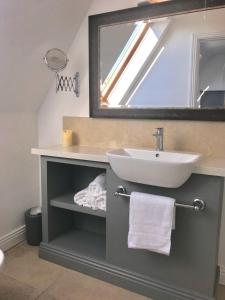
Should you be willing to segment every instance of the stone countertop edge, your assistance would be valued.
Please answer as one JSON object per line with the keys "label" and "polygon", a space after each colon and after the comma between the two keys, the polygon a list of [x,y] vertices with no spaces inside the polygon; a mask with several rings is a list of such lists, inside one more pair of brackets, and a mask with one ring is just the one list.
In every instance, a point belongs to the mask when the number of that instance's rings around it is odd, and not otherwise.
{"label": "stone countertop edge", "polygon": [[[108,159],[106,153],[111,149],[103,148],[98,148],[82,146],[73,146],[69,147],[55,146],[50,147],[42,148],[31,148],[31,154],[42,156],[46,156],[71,159],[86,160],[100,162],[108,163]],[[199,163],[194,170],[193,173],[207,175],[225,177],[225,158],[218,158],[210,156],[201,159]]]}

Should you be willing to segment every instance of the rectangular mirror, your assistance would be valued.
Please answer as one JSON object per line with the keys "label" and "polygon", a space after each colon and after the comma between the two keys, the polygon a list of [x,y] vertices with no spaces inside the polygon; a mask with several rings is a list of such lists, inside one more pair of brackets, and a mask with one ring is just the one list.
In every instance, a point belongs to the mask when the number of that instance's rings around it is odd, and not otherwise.
{"label": "rectangular mirror", "polygon": [[173,1],[139,7],[90,17],[90,112],[92,117],[139,118],[166,119],[211,120],[215,121],[225,120],[225,7],[225,1]]}

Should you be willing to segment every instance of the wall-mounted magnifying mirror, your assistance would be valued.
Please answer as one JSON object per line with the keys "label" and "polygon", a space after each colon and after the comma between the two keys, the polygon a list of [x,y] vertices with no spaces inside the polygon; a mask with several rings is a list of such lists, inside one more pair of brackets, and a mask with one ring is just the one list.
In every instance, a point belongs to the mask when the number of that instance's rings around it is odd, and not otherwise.
{"label": "wall-mounted magnifying mirror", "polygon": [[67,65],[69,60],[68,59],[65,53],[61,50],[57,48],[53,48],[49,50],[48,50],[44,57],[44,61],[48,68],[52,71],[56,72],[56,73],[61,71],[66,68]]}
{"label": "wall-mounted magnifying mirror", "polygon": [[79,74],[77,71],[74,76],[74,77],[63,76],[59,76],[58,72],[59,72],[65,69],[68,63],[69,59],[68,60],[66,53],[61,50],[57,48],[53,48],[49,50],[48,50],[43,58],[46,65],[50,70],[56,73],[56,92],[61,91],[73,91],[78,98],[79,96]]}

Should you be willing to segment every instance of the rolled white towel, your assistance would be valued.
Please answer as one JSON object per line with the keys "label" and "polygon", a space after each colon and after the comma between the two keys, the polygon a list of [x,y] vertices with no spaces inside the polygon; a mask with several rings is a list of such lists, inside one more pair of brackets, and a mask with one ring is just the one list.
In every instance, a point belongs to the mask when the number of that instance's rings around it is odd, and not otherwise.
{"label": "rolled white towel", "polygon": [[89,202],[88,195],[88,188],[87,188],[83,190],[82,190],[75,194],[74,198],[74,202],[78,205],[80,206],[91,207],[90,200]]}
{"label": "rolled white towel", "polygon": [[88,188],[89,192],[89,193],[97,196],[98,194],[104,190],[106,190],[106,175],[107,174],[103,173],[99,175],[89,184]]}
{"label": "rolled white towel", "polygon": [[82,202],[86,201],[87,194],[88,188],[85,189],[80,191],[75,194],[74,198],[74,202],[78,204],[78,203],[82,203]]}
{"label": "rolled white towel", "polygon": [[103,190],[104,189],[106,188],[106,173],[104,172],[102,173],[95,178],[90,184],[97,184],[101,186]]}
{"label": "rolled white towel", "polygon": [[104,210],[106,210],[106,190],[104,190],[99,193],[95,195],[92,194],[88,192],[88,196],[91,206],[92,209],[95,210],[99,209]]}
{"label": "rolled white towel", "polygon": [[96,196],[95,203],[96,207],[99,209],[106,211],[106,191],[103,191],[102,194],[97,197]]}
{"label": "rolled white towel", "polygon": [[82,190],[75,194],[74,199],[74,201],[77,205],[86,207],[91,208],[94,210],[100,209],[102,210],[106,210],[106,175],[107,174],[103,173],[99,175],[89,184],[87,188]]}

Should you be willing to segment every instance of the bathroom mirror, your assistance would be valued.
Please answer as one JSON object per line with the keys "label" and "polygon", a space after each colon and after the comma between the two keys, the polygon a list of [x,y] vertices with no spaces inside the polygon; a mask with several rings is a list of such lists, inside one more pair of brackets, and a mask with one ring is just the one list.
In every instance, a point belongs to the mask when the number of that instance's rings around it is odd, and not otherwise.
{"label": "bathroom mirror", "polygon": [[67,65],[68,61],[68,59],[65,53],[61,50],[57,48],[53,48],[49,50],[48,50],[43,58],[45,63],[50,70],[56,72],[56,73],[61,71],[65,69]]}
{"label": "bathroom mirror", "polygon": [[225,1],[211,1],[175,0],[93,16],[89,17],[90,51],[90,113],[92,117],[137,118],[203,120],[225,121]]}

